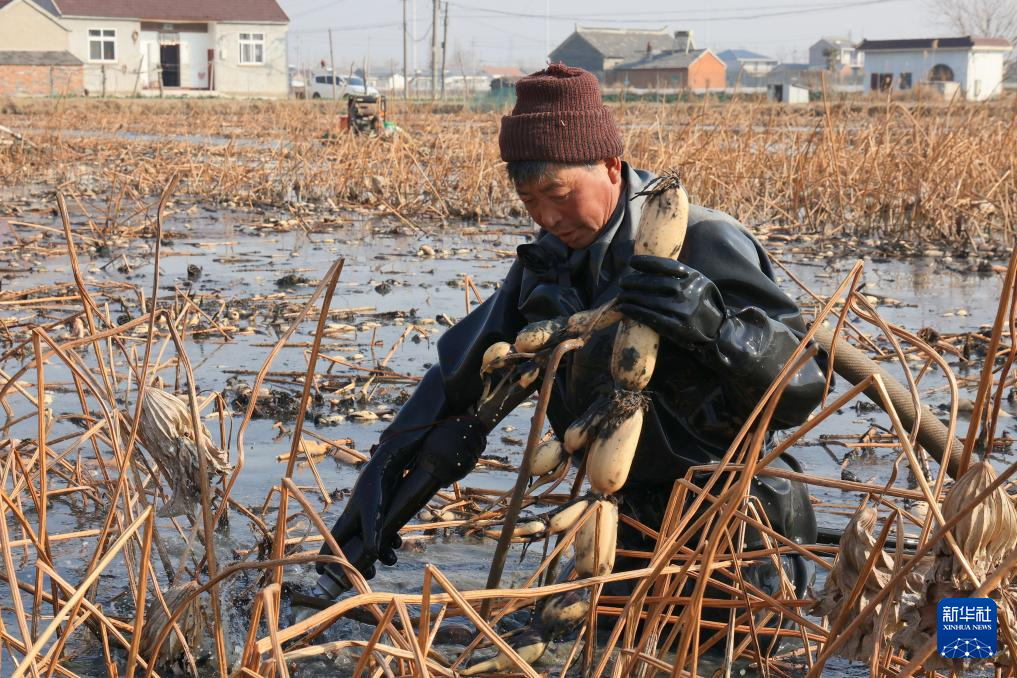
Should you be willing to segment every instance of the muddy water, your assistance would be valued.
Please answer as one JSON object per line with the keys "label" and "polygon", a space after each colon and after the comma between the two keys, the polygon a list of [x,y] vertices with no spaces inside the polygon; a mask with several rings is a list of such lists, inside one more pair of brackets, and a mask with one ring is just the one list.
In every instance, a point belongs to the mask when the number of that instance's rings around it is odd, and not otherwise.
{"label": "muddy water", "polygon": [[[347,218],[322,232],[277,232],[256,225],[264,220],[253,214],[198,211],[176,213],[167,220],[168,240],[163,252],[161,297],[186,289],[191,296],[216,295],[232,306],[259,311],[254,321],[242,317],[236,324],[254,330],[227,343],[212,337],[187,342],[201,393],[224,390],[236,378],[250,383],[281,331],[267,322],[282,301],[298,304],[310,296],[311,284],[281,289],[275,281],[292,273],[316,283],[339,256],[346,260],[332,306],[335,322],[353,325],[356,330],[325,342],[322,354],[367,367],[382,359],[411,322],[420,326],[427,335],[405,341],[387,363],[396,373],[420,376],[435,357],[434,341],[467,310],[462,277],[468,273],[486,299],[508,269],[515,245],[525,240],[517,225],[493,225],[464,234],[454,226],[435,235],[406,234],[394,223]],[[888,319],[913,331],[930,326],[944,333],[966,331],[992,321],[1000,283],[999,275],[971,273],[971,261],[939,257],[905,260],[866,260],[866,293],[897,299],[903,306],[881,310]],[[461,588],[483,587],[494,542],[444,535],[403,548],[397,566],[383,569],[371,585],[378,590],[420,591],[422,565],[435,563]],[[793,451],[807,473],[883,483],[890,477],[894,455],[888,451],[851,456],[838,444],[819,445],[824,434],[863,433],[870,425],[889,426],[884,415],[847,407],[813,432]],[[232,497],[256,510],[286,469],[276,456],[287,453],[290,438],[273,427],[274,419],[255,419],[246,433],[246,464]],[[327,393],[315,413],[341,416],[306,422],[306,428],[331,438],[351,438],[357,450],[367,451],[412,387],[412,383],[378,384],[370,401],[352,404],[379,414],[379,420],[363,424],[348,417],[348,402],[333,408],[326,401],[339,396]],[[81,261],[88,283],[128,282],[151,290],[152,261],[150,244],[138,238],[115,256],[124,255],[131,268],[108,265],[115,253],[85,254]],[[779,254],[792,271],[818,293],[831,293],[855,260],[804,254]],[[532,408],[531,402],[508,417],[489,441],[488,454],[519,462]],[[57,418],[50,437],[81,431],[59,415],[81,413],[75,396],[60,388],[70,377],[56,362],[47,368],[47,380],[55,390],[52,406]],[[44,260],[31,273],[8,276],[4,291],[71,280],[65,257]],[[823,504],[820,522],[833,529],[845,524],[858,495],[814,486],[812,495]],[[227,626],[232,644],[242,644],[251,582],[238,582],[227,589]],[[131,617],[131,601],[122,570],[113,569],[101,579],[99,600],[110,613]],[[51,532],[95,527],[103,513],[55,501],[49,517]],[[284,349],[271,368],[283,376],[266,385],[298,395],[297,378],[284,375],[306,370],[306,344]],[[92,539],[54,544],[57,569],[70,581],[80,581],[82,561],[91,556]],[[254,537],[245,520],[237,516],[218,541],[221,564],[234,560],[233,550],[251,548]],[[328,492],[352,488],[357,471],[350,465],[326,458],[316,467]],[[508,489],[515,474],[479,469],[464,482],[471,487]],[[540,558],[539,549],[532,549],[521,562],[518,550],[509,560],[505,584],[521,581]],[[80,644],[73,669],[84,675],[102,675],[104,670],[93,645]],[[920,384],[932,406],[946,401],[943,377],[931,372]],[[314,475],[301,466],[294,477],[316,501]],[[181,541],[166,520],[159,524],[175,557]],[[837,662],[827,668],[831,675],[862,675],[866,672]],[[342,496],[321,514],[328,525],[338,516],[346,499]],[[11,427],[13,437],[34,437],[34,420]],[[332,637],[367,633],[362,626],[343,622]],[[314,323],[306,322],[292,342],[307,343]],[[568,647],[551,652],[542,668],[550,671]],[[5,588],[3,621],[10,629],[15,627]],[[311,583],[314,574],[290,569],[289,579]],[[956,367],[958,376],[976,376],[978,364]],[[781,274],[784,287],[805,302],[809,299]],[[422,243],[436,250],[437,258],[417,256]],[[1,367],[9,374],[22,364],[13,359]],[[356,372],[337,363],[331,372],[352,375]],[[200,277],[188,281],[188,266],[201,268]],[[170,368],[161,375],[169,385],[175,382]],[[308,676],[323,668],[316,664],[303,669]],[[341,673],[350,667],[341,660],[333,668]],[[1013,419],[1004,419],[1003,426],[1012,434]],[[241,418],[239,409],[232,426],[232,437]],[[20,402],[15,414],[27,412]]]}

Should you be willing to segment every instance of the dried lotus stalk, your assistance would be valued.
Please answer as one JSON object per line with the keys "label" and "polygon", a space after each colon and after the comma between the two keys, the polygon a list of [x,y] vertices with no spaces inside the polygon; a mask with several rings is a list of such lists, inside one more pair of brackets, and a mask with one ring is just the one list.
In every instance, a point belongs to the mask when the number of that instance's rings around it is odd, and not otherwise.
{"label": "dried lotus stalk", "polygon": [[[208,619],[202,603],[202,594],[190,600],[176,622],[192,652],[197,650],[205,636]],[[140,655],[149,659],[155,650],[155,642],[169,621],[163,607],[157,599],[153,599],[146,608],[139,649]],[[183,659],[183,650],[176,632],[172,631],[161,646],[159,657],[155,662],[158,667],[167,667]],[[163,598],[171,614],[181,605],[186,598],[200,587],[194,580],[170,588],[163,593]]]}
{"label": "dried lotus stalk", "polygon": [[[202,483],[208,484],[209,479],[201,479],[199,463],[189,408],[182,400],[158,388],[152,387],[146,389],[139,422],[139,438],[164,474],[173,492],[172,498],[159,512],[160,517],[168,517],[192,513],[200,498]],[[210,474],[223,475],[230,470],[227,454],[213,444],[208,430],[201,424],[200,446]]]}

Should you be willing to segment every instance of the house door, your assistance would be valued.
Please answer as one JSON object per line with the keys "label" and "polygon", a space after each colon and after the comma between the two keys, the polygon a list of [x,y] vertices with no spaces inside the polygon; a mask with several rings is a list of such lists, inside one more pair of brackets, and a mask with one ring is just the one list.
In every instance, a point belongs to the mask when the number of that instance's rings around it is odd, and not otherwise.
{"label": "house door", "polygon": [[180,59],[180,44],[160,44],[160,61],[162,68],[162,83],[164,87],[179,87],[181,66]]}

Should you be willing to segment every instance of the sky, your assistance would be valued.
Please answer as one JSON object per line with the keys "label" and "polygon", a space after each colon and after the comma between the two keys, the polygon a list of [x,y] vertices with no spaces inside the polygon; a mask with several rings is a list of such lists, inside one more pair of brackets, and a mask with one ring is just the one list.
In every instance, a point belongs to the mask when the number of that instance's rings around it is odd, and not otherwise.
{"label": "sky", "polygon": [[[599,0],[448,0],[448,68],[490,66],[518,66],[529,72],[545,65],[548,44],[552,50],[572,32],[576,25],[588,26],[692,30],[697,47],[708,47],[717,52],[730,48],[744,48],[789,62],[808,60],[808,46],[823,36],[846,36],[855,40],[936,36],[951,34],[930,7],[930,0],[712,0],[707,3],[669,0],[643,0],[625,11],[625,2]],[[429,68],[432,12],[432,0],[279,0],[291,20],[289,39],[290,64],[314,66],[329,55],[328,29],[332,29],[335,63],[360,67],[367,58],[370,71],[401,70],[403,43],[402,19],[404,1],[410,18],[410,66],[426,72]]]}

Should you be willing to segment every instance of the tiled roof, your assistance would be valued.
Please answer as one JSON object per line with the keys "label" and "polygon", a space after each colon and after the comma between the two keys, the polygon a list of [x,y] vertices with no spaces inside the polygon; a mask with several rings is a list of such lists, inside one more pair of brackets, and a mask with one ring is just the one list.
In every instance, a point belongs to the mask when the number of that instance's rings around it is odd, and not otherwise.
{"label": "tiled roof", "polygon": [[824,41],[836,47],[850,48],[854,45],[848,37],[824,36],[819,41],[820,42]]}
{"label": "tiled roof", "polygon": [[169,2],[162,0],[56,0],[61,15],[112,18],[125,18],[158,21],[234,21],[267,22],[289,22],[288,17],[275,0],[176,0]]}
{"label": "tiled roof", "polygon": [[774,61],[774,58],[748,50],[742,49],[728,49],[717,54],[718,58],[726,62],[731,62],[741,60],[753,60]]}
{"label": "tiled roof", "polygon": [[82,61],[66,51],[0,51],[0,65],[29,65],[52,66],[69,66],[82,65]]}
{"label": "tiled roof", "polygon": [[640,59],[621,64],[615,68],[621,70],[646,70],[687,68],[707,50],[702,49],[688,52],[667,52],[649,55]]}
{"label": "tiled roof", "polygon": [[871,51],[884,50],[915,50],[984,47],[996,47],[1007,49],[1011,47],[1009,41],[1003,38],[968,36],[961,37],[907,39],[877,40],[864,40],[859,44],[858,49]]}
{"label": "tiled roof", "polygon": [[[52,0],[32,0],[38,7],[54,16],[58,15],[57,9],[56,9]],[[13,2],[15,0],[0,0],[0,9],[2,9]]]}
{"label": "tiled roof", "polygon": [[615,29],[605,29],[578,27],[575,32],[583,38],[605,57],[631,59],[646,53],[648,44],[653,49],[658,50],[671,47],[675,40],[673,34],[666,30]]}

